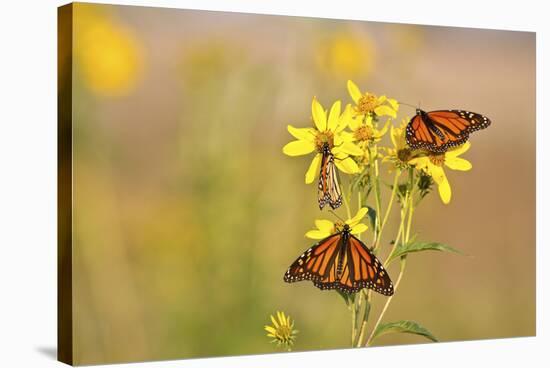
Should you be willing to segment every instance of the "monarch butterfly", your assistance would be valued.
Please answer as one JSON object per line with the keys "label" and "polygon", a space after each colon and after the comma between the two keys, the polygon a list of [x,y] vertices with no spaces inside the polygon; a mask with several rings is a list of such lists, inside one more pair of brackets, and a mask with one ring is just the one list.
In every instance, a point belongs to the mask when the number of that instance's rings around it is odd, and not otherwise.
{"label": "monarch butterfly", "polygon": [[346,293],[354,293],[366,287],[387,296],[393,295],[394,291],[392,281],[381,263],[374,255],[359,239],[352,235],[349,225],[345,224],[342,230],[325,238],[308,249],[290,265],[284,276],[284,281],[290,283],[305,280],[311,280],[315,286],[322,290],[329,289],[337,289]]}
{"label": "monarch butterfly", "polygon": [[318,203],[321,210],[328,203],[333,210],[340,207],[342,203],[342,196],[337,173],[336,167],[334,162],[335,158],[331,152],[328,143],[324,143],[323,145],[320,171],[318,185]]}
{"label": "monarch butterfly", "polygon": [[460,146],[468,140],[469,134],[475,131],[487,128],[492,123],[489,119],[483,115],[463,110],[442,110],[427,112],[420,109],[416,109],[416,114],[409,122],[406,129],[406,140],[410,147],[414,149],[422,148],[432,152],[443,153],[452,147]]}

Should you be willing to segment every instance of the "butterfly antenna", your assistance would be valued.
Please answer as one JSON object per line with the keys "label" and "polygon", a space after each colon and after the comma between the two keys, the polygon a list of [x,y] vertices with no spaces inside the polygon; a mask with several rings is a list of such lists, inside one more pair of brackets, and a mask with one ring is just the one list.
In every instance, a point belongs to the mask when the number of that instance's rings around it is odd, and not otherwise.
{"label": "butterfly antenna", "polygon": [[401,105],[403,105],[408,106],[416,109],[418,107],[416,106],[405,102],[399,101],[397,102]]}

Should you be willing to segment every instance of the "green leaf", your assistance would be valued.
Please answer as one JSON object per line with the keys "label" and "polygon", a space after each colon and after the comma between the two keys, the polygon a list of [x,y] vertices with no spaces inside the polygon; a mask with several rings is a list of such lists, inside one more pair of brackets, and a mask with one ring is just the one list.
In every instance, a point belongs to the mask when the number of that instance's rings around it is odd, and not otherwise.
{"label": "green leaf", "polygon": [[430,332],[425,328],[419,324],[413,321],[403,320],[402,321],[392,322],[380,324],[375,331],[371,340],[371,343],[376,338],[382,335],[390,333],[407,333],[419,335],[423,336],[435,342],[438,342],[438,339]]}
{"label": "green leaf", "polygon": [[395,259],[401,257],[410,253],[430,250],[439,251],[443,251],[455,253],[462,254],[461,252],[454,248],[448,245],[442,243],[432,242],[417,242],[413,241],[406,244],[403,244],[397,247],[395,251],[391,255],[388,261],[388,264]]}

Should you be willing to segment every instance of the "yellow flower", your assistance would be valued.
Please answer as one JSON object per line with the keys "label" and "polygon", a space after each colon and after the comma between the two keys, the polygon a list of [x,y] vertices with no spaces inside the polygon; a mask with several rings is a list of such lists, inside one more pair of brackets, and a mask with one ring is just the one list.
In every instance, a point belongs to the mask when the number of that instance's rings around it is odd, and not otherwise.
{"label": "yellow flower", "polygon": [[290,351],[291,348],[296,338],[297,330],[294,330],[294,321],[291,321],[290,316],[285,316],[284,312],[276,312],[277,319],[272,314],[270,317],[273,325],[268,325],[264,326],[265,331],[268,331],[267,336],[274,339],[270,342],[277,343],[277,346],[282,347]]}
{"label": "yellow flower", "polygon": [[305,175],[305,182],[308,184],[313,182],[320,169],[322,154],[326,144],[335,158],[335,164],[340,171],[349,174],[354,174],[359,172],[359,168],[350,155],[362,155],[362,150],[354,144],[351,134],[343,132],[351,118],[351,108],[349,104],[341,114],[341,102],[337,101],[333,104],[327,118],[327,113],[319,102],[314,98],[312,102],[312,116],[315,128],[296,128],[289,124],[287,128],[289,132],[296,140],[286,144],[283,148],[283,153],[290,156],[297,156],[306,155],[315,152],[316,153]]}
{"label": "yellow flower", "polygon": [[393,146],[393,148],[385,148],[386,154],[383,159],[384,162],[391,162],[396,168],[403,169],[409,166],[411,160],[419,155],[412,149],[410,148],[406,140],[406,127],[408,123],[408,119],[404,119],[400,127],[391,126],[390,135]]}
{"label": "yellow flower", "polygon": [[111,19],[108,14],[100,11],[97,6],[88,4],[78,4],[75,8],[75,33],[75,60],[82,74],[83,79],[89,89],[98,95],[105,96],[118,96],[127,94],[134,88],[142,72],[144,52],[142,45],[132,29]]}
{"label": "yellow flower", "polygon": [[349,120],[349,127],[352,133],[354,141],[360,143],[371,143],[380,141],[381,139],[386,133],[390,124],[390,120],[388,120],[382,129],[378,129],[373,123],[373,118],[369,115],[364,119],[361,117],[355,117]]}
{"label": "yellow flower", "polygon": [[348,79],[347,86],[348,91],[356,106],[354,107],[356,116],[360,117],[364,117],[365,115],[374,117],[387,116],[394,118],[396,117],[399,106],[398,102],[394,99],[388,98],[384,95],[378,96],[369,92],[362,93],[355,83]]}
{"label": "yellow flower", "polygon": [[363,78],[369,75],[372,70],[375,51],[374,44],[369,36],[365,34],[360,37],[356,36],[349,32],[340,32],[320,42],[316,52],[316,59],[319,69],[325,74],[339,79],[346,78]]}
{"label": "yellow flower", "polygon": [[455,149],[442,153],[430,153],[426,156],[412,159],[410,163],[433,178],[433,180],[437,183],[440,196],[443,203],[448,204],[451,199],[451,188],[448,180],[445,174],[444,167],[445,166],[452,170],[467,171],[473,167],[470,162],[458,156],[467,151],[470,147],[470,143],[468,142],[463,145]]}
{"label": "yellow flower", "polygon": [[364,208],[359,209],[356,215],[342,223],[340,220],[334,223],[332,221],[324,219],[319,219],[315,220],[316,229],[308,231],[305,236],[311,239],[323,239],[329,236],[342,230],[345,223],[351,228],[351,234],[357,235],[367,230],[368,226],[361,222],[368,212],[368,208],[362,207]]}

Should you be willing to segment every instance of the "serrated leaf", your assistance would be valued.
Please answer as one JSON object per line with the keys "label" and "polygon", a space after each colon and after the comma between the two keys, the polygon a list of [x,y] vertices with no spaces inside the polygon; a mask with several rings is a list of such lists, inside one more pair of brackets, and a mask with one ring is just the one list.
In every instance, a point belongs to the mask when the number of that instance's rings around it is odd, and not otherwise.
{"label": "serrated leaf", "polygon": [[371,343],[376,338],[382,335],[390,333],[408,333],[423,336],[435,342],[438,342],[438,339],[430,332],[425,328],[416,322],[405,320],[380,324],[375,331],[371,340]]}
{"label": "serrated leaf", "polygon": [[442,251],[455,253],[462,254],[461,252],[454,248],[448,245],[442,243],[432,242],[410,242],[403,245],[398,246],[394,252],[391,255],[388,261],[388,264],[395,259],[410,253],[430,250],[437,251]]}

